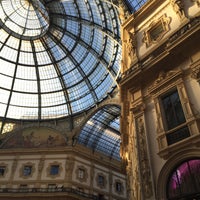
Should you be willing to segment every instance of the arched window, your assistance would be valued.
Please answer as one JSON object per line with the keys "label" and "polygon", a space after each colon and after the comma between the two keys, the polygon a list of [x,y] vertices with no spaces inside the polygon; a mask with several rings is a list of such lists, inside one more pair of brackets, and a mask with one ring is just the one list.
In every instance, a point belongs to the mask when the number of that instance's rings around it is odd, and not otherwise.
{"label": "arched window", "polygon": [[167,190],[167,196],[169,200],[188,200],[192,199],[199,200],[200,198],[200,159],[193,159],[184,162],[173,170],[173,171],[169,177],[168,181]]}

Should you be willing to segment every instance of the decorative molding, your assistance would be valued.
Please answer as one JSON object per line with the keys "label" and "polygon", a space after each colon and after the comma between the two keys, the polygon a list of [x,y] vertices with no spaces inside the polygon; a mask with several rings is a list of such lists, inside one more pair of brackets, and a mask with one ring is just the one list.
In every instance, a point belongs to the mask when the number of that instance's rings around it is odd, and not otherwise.
{"label": "decorative molding", "polygon": [[136,118],[135,120],[136,128],[137,139],[138,151],[140,173],[142,189],[142,193],[143,193],[145,198],[149,198],[153,195],[153,191],[151,178],[151,174],[149,160],[148,154],[146,134],[144,121],[144,117],[142,114],[141,116]]}
{"label": "decorative molding", "polygon": [[191,77],[195,79],[200,83],[200,60],[196,62],[191,65],[192,71]]}
{"label": "decorative molding", "polygon": [[[101,188],[101,189],[105,189],[107,184],[106,176],[102,173],[97,173],[96,178],[96,180],[97,186]],[[103,177],[103,182],[101,183],[99,182],[99,178],[100,176]]]}
{"label": "decorative molding", "polygon": [[[78,166],[75,172],[76,174],[76,179],[80,181],[81,182],[86,182],[88,178],[88,173],[86,168],[82,165],[80,166]],[[82,173],[84,174],[79,174]]]}
{"label": "decorative molding", "polygon": [[200,0],[190,0],[193,2],[197,4],[197,6],[199,6],[200,8]]}
{"label": "decorative molding", "polygon": [[[63,170],[62,165],[60,162],[55,161],[51,163],[50,162],[46,170],[47,172],[47,176],[52,178],[56,178],[60,176],[60,175]],[[51,166],[55,166],[53,165],[59,166],[58,173],[59,174],[52,175],[54,174],[50,174],[51,170]]]}
{"label": "decorative molding", "polygon": [[[114,189],[117,194],[122,195],[124,192],[124,187],[123,183],[120,179],[116,179],[113,186],[114,186]],[[117,186],[118,188],[117,184],[120,184],[119,188],[120,187],[121,187],[118,191]]]}
{"label": "decorative molding", "polygon": [[152,45],[154,43],[158,43],[169,30],[169,25],[171,21],[171,19],[165,14],[158,19],[154,21],[150,24],[148,29],[143,33],[143,39],[142,41],[147,44],[145,45],[148,47]]}
{"label": "decorative molding", "polygon": [[162,88],[165,88],[166,91],[166,86],[167,84],[169,88],[170,87],[170,83],[172,83],[174,84],[172,85],[177,85],[173,82],[179,79],[183,75],[183,71],[178,69],[179,70],[171,70],[167,72],[163,71],[160,71],[159,75],[158,73],[158,78],[156,79],[152,85],[152,86],[148,87],[150,88],[148,89],[151,94],[155,94],[157,96],[159,92],[160,92],[164,93],[163,92]]}
{"label": "decorative molding", "polygon": [[174,10],[181,20],[185,19],[186,17],[186,15],[184,9],[184,5],[182,1],[183,0],[171,0],[171,3]]}
{"label": "decorative molding", "polygon": [[126,18],[127,20],[128,18],[130,15],[130,14],[126,5],[123,1],[124,0],[119,0],[118,3],[118,5],[119,17],[122,23],[125,22]]}
{"label": "decorative molding", "polygon": [[[36,169],[35,168],[35,164],[31,162],[27,162],[25,163],[21,166],[19,176],[25,179],[31,178],[33,176],[33,172],[34,173]],[[25,175],[24,171],[26,167],[30,167],[30,174]]]}

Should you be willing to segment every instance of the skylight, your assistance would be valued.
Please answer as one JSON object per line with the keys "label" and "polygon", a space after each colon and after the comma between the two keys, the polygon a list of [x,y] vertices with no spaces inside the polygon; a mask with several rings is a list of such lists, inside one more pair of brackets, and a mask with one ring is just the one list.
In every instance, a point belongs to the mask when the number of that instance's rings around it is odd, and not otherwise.
{"label": "skylight", "polygon": [[64,1],[42,0],[2,0],[0,4],[0,78],[0,117],[4,118],[30,120],[44,120],[76,115],[81,112],[89,109],[106,98],[108,93],[111,93],[117,85],[116,81],[118,77],[120,69],[121,51],[119,21],[117,15],[117,8],[108,2],[97,0],[86,1],[82,0],[76,1],[72,0]]}

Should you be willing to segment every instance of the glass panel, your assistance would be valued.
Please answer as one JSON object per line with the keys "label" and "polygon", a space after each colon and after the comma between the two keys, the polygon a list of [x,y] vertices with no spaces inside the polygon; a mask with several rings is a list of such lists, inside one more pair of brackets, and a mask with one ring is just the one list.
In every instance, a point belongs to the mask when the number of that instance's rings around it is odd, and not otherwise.
{"label": "glass panel", "polygon": [[117,85],[116,79],[120,69],[120,55],[121,51],[120,38],[120,30],[118,12],[115,6],[109,2],[96,0],[94,1],[44,1],[36,0],[32,1],[22,0],[21,1],[3,0],[0,5],[0,32],[0,97],[0,117],[7,117],[15,119],[29,119],[36,120],[73,116],[81,112],[89,109],[109,96],[108,95]]}
{"label": "glass panel", "polygon": [[185,118],[182,107],[179,97],[178,93],[177,91],[173,91],[173,92],[163,97],[162,98],[162,102],[166,119],[167,125],[167,130],[169,130],[185,122]]}
{"label": "glass panel", "polygon": [[50,170],[50,174],[53,175],[57,175],[59,172],[59,165],[52,165]]}
{"label": "glass panel", "polygon": [[200,195],[200,160],[198,159],[193,159],[195,160],[190,160],[183,163],[174,170],[172,174],[169,178],[167,189],[167,195],[169,199],[169,200],[174,199],[196,199],[197,196]]}
{"label": "glass panel", "polygon": [[78,141],[79,143],[87,146],[95,151],[101,152],[113,158],[120,160],[120,157],[119,152],[121,139],[120,138],[119,125],[119,121],[120,109],[118,106],[110,105],[111,106],[106,106],[102,109],[100,110],[90,119],[88,121],[83,128],[79,136]]}
{"label": "glass panel", "polygon": [[32,170],[32,166],[24,166],[23,172],[23,176],[27,176],[31,175]]}
{"label": "glass panel", "polygon": [[146,0],[126,0],[127,4],[128,2],[129,7],[133,13],[134,12],[137,11],[139,8],[143,6],[143,4],[144,4],[148,1]]}

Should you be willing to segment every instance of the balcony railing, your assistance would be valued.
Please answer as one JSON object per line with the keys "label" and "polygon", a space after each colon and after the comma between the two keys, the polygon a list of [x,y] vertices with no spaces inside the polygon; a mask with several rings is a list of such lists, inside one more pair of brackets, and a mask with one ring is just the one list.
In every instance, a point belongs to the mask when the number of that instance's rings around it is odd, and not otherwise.
{"label": "balcony railing", "polygon": [[96,195],[85,193],[76,189],[64,187],[47,188],[30,188],[26,187],[28,188],[0,188],[0,195],[4,193],[10,193],[8,194],[19,193],[50,193],[54,193],[59,192],[66,193],[74,195],[78,195],[78,196],[86,198],[86,199],[97,200],[99,199]]}

